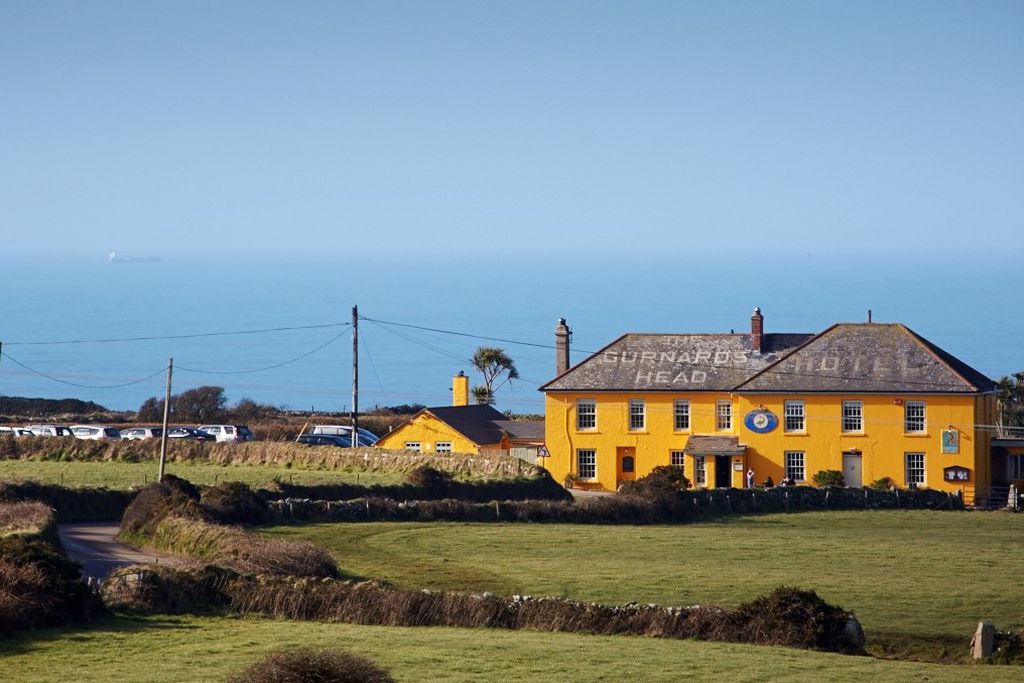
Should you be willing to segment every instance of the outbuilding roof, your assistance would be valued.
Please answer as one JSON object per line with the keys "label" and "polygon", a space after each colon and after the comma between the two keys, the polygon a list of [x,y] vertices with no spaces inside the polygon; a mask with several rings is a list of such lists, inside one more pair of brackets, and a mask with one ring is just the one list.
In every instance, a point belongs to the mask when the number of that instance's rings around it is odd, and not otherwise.
{"label": "outbuilding roof", "polygon": [[473,404],[475,405],[431,407],[423,409],[445,423],[477,445],[487,445],[502,442],[502,429],[494,422],[507,420],[505,415],[489,405],[483,404]]}

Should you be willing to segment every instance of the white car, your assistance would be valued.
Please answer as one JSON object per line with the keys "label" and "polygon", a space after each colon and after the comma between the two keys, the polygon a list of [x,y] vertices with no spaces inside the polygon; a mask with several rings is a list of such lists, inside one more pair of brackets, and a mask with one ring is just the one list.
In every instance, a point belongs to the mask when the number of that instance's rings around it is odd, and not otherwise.
{"label": "white car", "polygon": [[[347,425],[314,425],[309,434],[343,436],[351,439],[352,431],[352,427]],[[374,433],[362,428],[359,428],[358,446],[372,446],[376,444],[379,439]]]}
{"label": "white car", "polygon": [[75,438],[89,440],[120,440],[122,437],[120,431],[113,427],[100,425],[72,425],[70,429]]}
{"label": "white car", "polygon": [[24,428],[10,427],[0,427],[0,436],[8,435],[16,437],[29,436],[33,435],[30,431]]}
{"label": "white car", "polygon": [[246,442],[254,439],[254,435],[248,427],[244,425],[204,425],[197,428],[201,431],[205,432],[213,436],[217,442]]}
{"label": "white car", "polygon": [[61,425],[43,424],[29,425],[24,429],[36,436],[47,437],[53,437],[62,436],[73,437],[74,435],[69,427]]}
{"label": "white car", "polygon": [[133,427],[120,430],[122,439],[131,440],[142,440],[152,438],[160,438],[162,434],[162,427]]}

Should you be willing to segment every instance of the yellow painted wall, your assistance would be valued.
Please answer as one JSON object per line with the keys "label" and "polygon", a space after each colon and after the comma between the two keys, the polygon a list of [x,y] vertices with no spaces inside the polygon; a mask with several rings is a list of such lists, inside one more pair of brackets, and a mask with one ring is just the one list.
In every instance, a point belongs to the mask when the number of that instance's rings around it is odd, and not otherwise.
{"label": "yellow painted wall", "polygon": [[436,442],[452,442],[452,452],[475,454],[482,449],[494,449],[499,448],[501,444],[476,444],[453,429],[446,423],[426,411],[417,415],[413,419],[384,436],[377,442],[376,447],[394,449],[404,449],[406,442],[420,442],[422,453],[431,453],[436,452]]}
{"label": "yellow painted wall", "polygon": [[[550,453],[546,466],[558,482],[575,469],[575,450],[592,448],[597,451],[597,480],[590,485],[614,491],[617,485],[616,449],[620,447],[636,448],[636,476],[645,476],[654,466],[670,464],[670,450],[682,450],[690,434],[733,434],[748,447],[746,460],[734,459],[731,464],[741,464],[742,470],[731,469],[730,479],[733,486],[743,486],[746,467],[753,467],[757,483],[769,476],[777,483],[784,475],[784,451],[804,451],[807,483],[821,469],[843,470],[843,450],[861,450],[864,485],[886,476],[905,486],[904,453],[925,452],[926,487],[952,491],[964,485],[943,481],[943,468],[957,464],[971,470],[971,478],[966,489],[989,486],[989,438],[986,430],[975,430],[975,423],[990,424],[993,397],[945,395],[766,395],[714,393],[671,394],[667,393],[630,394],[622,393],[569,394],[549,393],[546,398],[546,445]],[[926,403],[926,434],[918,435],[904,434],[904,406],[895,401],[922,400]],[[762,407],[775,413],[780,424],[768,435],[748,431],[742,420],[749,411]],[[784,400],[804,400],[806,430],[798,435],[784,432]],[[845,399],[863,401],[863,434],[842,433],[842,404]],[[576,430],[576,399],[590,399],[597,402],[597,427],[593,431]],[[627,430],[629,399],[643,399],[646,403],[646,429],[635,432]],[[732,431],[715,432],[715,406],[718,399],[731,399],[733,408]],[[674,402],[680,398],[690,400],[691,431],[674,432]],[[959,454],[942,454],[941,432],[952,426],[960,431]],[[714,486],[714,460],[708,458],[707,485]],[[686,476],[694,481],[692,457],[686,456]]]}

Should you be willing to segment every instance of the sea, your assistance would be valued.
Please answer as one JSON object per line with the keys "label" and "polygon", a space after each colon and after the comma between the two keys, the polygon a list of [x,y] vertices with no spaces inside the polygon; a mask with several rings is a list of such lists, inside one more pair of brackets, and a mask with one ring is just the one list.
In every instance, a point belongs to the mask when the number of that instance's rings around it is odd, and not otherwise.
{"label": "sea", "polygon": [[352,309],[358,305],[359,410],[406,404],[450,405],[451,377],[460,371],[480,380],[469,359],[477,345],[500,346],[514,359],[520,377],[496,391],[496,408],[522,414],[543,413],[543,397],[537,388],[555,375],[554,328],[561,317],[571,326],[573,364],[627,332],[747,332],[755,305],[763,310],[766,332],[819,332],[836,322],[865,322],[869,309],[875,322],[901,322],[994,379],[1024,369],[1024,300],[1019,283],[1020,254],[913,254],[713,253],[659,253],[623,238],[623,253],[545,257],[485,250],[478,254],[397,254],[309,256],[160,256],[159,261],[109,261],[108,255],[7,257],[0,273],[3,309],[0,315],[0,395],[91,400],[113,410],[134,410],[149,397],[164,395],[168,359],[174,358],[173,393],[204,385],[224,386],[230,404],[245,398],[295,411],[345,412],[351,409],[353,364]]}

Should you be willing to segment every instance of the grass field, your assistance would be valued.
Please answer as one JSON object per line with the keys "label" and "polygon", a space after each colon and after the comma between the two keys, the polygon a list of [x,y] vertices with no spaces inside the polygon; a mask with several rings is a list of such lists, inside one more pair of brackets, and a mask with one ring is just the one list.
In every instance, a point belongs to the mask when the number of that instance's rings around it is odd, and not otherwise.
{"label": "grass field", "polygon": [[[156,462],[131,463],[116,461],[68,461],[0,460],[0,480],[30,480],[61,484],[71,487],[102,486],[113,489],[125,489],[154,482],[159,468]],[[390,484],[403,482],[405,475],[377,472],[349,472],[343,471],[277,467],[261,465],[221,465],[197,462],[168,462],[167,472],[184,478],[196,484],[210,485],[225,481],[238,481],[255,486],[267,486],[276,478],[303,484],[341,482],[371,484]]]}
{"label": "grass field", "polygon": [[727,680],[731,682],[776,681],[814,682],[859,680],[953,682],[1020,681],[1020,667],[972,665],[948,665],[899,662],[787,649],[705,642],[527,632],[433,628],[394,628],[226,618],[152,617],[143,619],[109,618],[88,628],[39,631],[0,641],[4,680],[32,683],[72,680],[81,683],[120,681],[155,683],[222,681],[271,649],[296,646],[339,647],[373,658],[391,671],[397,681],[636,681]]}
{"label": "grass field", "polygon": [[993,620],[999,629],[1024,626],[1017,576],[1024,565],[1024,516],[999,513],[904,511],[869,512],[865,511],[766,515],[676,526],[493,525],[387,523],[274,527],[267,532],[280,537],[309,540],[332,551],[344,569],[362,576],[386,578],[409,586],[513,594],[552,595],[619,604],[632,601],[677,605],[714,604],[733,606],[786,584],[816,590],[824,599],[856,613],[877,653],[900,655],[921,652],[923,641],[931,644],[921,656],[942,660],[946,648],[955,656],[965,649],[979,619]]}

